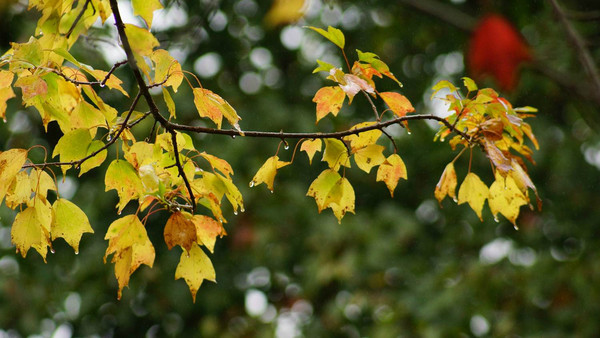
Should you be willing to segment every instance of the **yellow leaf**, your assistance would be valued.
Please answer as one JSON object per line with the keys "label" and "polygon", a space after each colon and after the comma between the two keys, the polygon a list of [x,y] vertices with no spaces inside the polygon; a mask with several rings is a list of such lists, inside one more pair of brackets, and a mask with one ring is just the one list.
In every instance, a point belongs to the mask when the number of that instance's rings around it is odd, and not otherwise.
{"label": "yellow leaf", "polygon": [[128,215],[114,221],[109,227],[104,240],[109,240],[109,244],[104,257],[104,262],[110,254],[114,254],[111,262],[115,263],[115,275],[119,285],[118,298],[121,299],[122,289],[128,285],[130,276],[141,264],[145,264],[152,268],[155,256],[155,251],[149,239],[145,228],[136,215]]}
{"label": "yellow leaf", "polygon": [[513,178],[510,176],[503,177],[497,169],[496,174],[496,178],[490,187],[489,192],[489,198],[488,202],[492,213],[497,221],[497,214],[500,213],[510,221],[517,228],[516,221],[519,215],[520,207],[529,203],[528,199],[518,187]]}
{"label": "yellow leaf", "polygon": [[[376,142],[382,134],[382,131],[378,129],[375,129],[363,132],[358,134],[354,134],[344,137],[344,141],[350,141],[350,145],[353,152],[354,151],[372,144],[375,144]],[[376,124],[376,122],[363,122],[353,126],[350,130],[360,129],[366,127],[371,126]]]}
{"label": "yellow leaf", "polygon": [[57,191],[56,185],[54,181],[47,172],[39,169],[35,169],[30,172],[30,179],[33,191],[38,195],[45,197],[47,196],[47,191],[52,190]]}
{"label": "yellow leaf", "polygon": [[1,119],[5,120],[6,118],[7,101],[10,99],[15,97],[15,93],[11,87],[6,87],[8,88],[0,88],[0,119]]}
{"label": "yellow leaf", "polygon": [[131,164],[124,160],[113,160],[106,171],[105,180],[105,191],[113,189],[117,190],[120,201],[117,205],[118,211],[119,213],[131,199],[138,198],[144,191],[144,186],[136,171]]}
{"label": "yellow leaf", "polygon": [[176,93],[179,86],[183,80],[183,74],[180,63],[170,55],[168,51],[161,49],[157,49],[151,54],[151,59],[155,64],[155,72],[154,83],[160,83],[164,81],[162,86],[165,87],[171,86],[174,92]]}
{"label": "yellow leaf", "polygon": [[154,48],[159,46],[159,42],[149,30],[136,26],[132,24],[125,24],[125,31],[133,51],[141,56],[150,56]]}
{"label": "yellow leaf", "polygon": [[372,168],[381,164],[386,160],[385,156],[383,154],[384,147],[376,144],[372,144],[365,147],[358,149],[354,154],[354,159],[358,167],[367,173],[369,173]]}
{"label": "yellow leaf", "polygon": [[270,191],[273,192],[274,179],[278,169],[282,167],[287,166],[290,162],[279,161],[279,156],[273,156],[266,160],[266,161],[257,172],[254,177],[250,183],[250,187],[265,183]]}
{"label": "yellow leaf", "polygon": [[4,70],[0,70],[0,88],[6,88],[10,87],[14,78],[14,74],[12,72]]}
{"label": "yellow leaf", "polygon": [[94,232],[85,213],[77,206],[71,202],[62,198],[56,200],[52,206],[53,214],[53,218],[50,232],[52,241],[61,236],[78,254],[79,248],[79,244],[83,233],[94,233]]}
{"label": "yellow leaf", "polygon": [[300,151],[305,151],[307,154],[309,159],[309,163],[312,164],[312,160],[316,152],[320,152],[322,148],[322,140],[320,139],[316,139],[312,140],[305,140],[303,141],[301,146]]}
{"label": "yellow leaf", "polygon": [[348,149],[346,147],[343,142],[337,139],[325,139],[325,149],[322,161],[327,162],[330,168],[336,171],[339,170],[340,166],[351,167],[348,153]]}
{"label": "yellow leaf", "polygon": [[336,116],[340,110],[343,104],[345,98],[345,94],[343,90],[338,86],[330,86],[328,87],[324,87],[318,90],[314,97],[312,101],[317,104],[316,109],[316,122],[318,123],[320,119],[321,119],[330,113]]}
{"label": "yellow leaf", "polygon": [[330,191],[336,183],[336,182],[340,181],[341,177],[337,171],[331,169],[327,169],[322,172],[311,184],[308,189],[307,196],[314,197],[317,204],[319,213],[326,208],[326,200]]}
{"label": "yellow leaf", "polygon": [[4,152],[0,152],[0,201],[1,203],[8,189],[18,173],[25,162],[27,158],[27,150],[23,149],[11,149]]}
{"label": "yellow leaf", "polygon": [[[234,213],[238,213],[237,212],[239,208],[242,212],[244,211],[243,200],[241,193],[237,187],[230,178],[227,178],[217,173],[216,177],[221,181],[225,188],[225,196],[232,206]],[[280,164],[285,163],[286,166],[290,162],[283,162],[279,161],[278,164],[278,169]]]}
{"label": "yellow leaf", "polygon": [[184,250],[189,252],[197,240],[196,231],[196,227],[194,223],[191,219],[191,215],[180,212],[174,212],[169,218],[164,228],[164,239],[170,251],[175,245],[180,245]]}
{"label": "yellow leaf", "polygon": [[355,203],[355,194],[353,188],[347,179],[345,177],[339,179],[333,186],[327,195],[325,199],[324,206],[331,208],[339,223],[340,223],[346,212],[354,213]]}
{"label": "yellow leaf", "polygon": [[455,190],[457,185],[457,178],[453,162],[450,162],[445,168],[439,181],[436,186],[435,191],[435,196],[438,201],[441,205],[442,200],[448,195],[457,202]]}
{"label": "yellow leaf", "polygon": [[[129,97],[128,93],[121,87],[122,81],[113,74],[111,74],[105,82],[105,85],[110,89],[115,89],[121,92],[125,96]],[[104,81],[104,80],[108,74],[108,72],[102,70],[94,69],[89,69],[84,67],[83,69],[92,75],[98,81]]]}
{"label": "yellow leaf", "polygon": [[[87,129],[76,129],[66,133],[60,138],[54,149],[52,156],[53,158],[60,154],[60,162],[66,162],[76,161],[85,157],[92,140],[90,133]],[[64,175],[69,168],[68,166],[67,166],[61,166]]]}
{"label": "yellow leaf", "polygon": [[26,257],[28,250],[33,247],[43,258],[46,261],[47,250],[50,245],[49,231],[42,225],[44,220],[39,217],[39,213],[36,209],[39,205],[35,205],[27,208],[16,215],[11,231],[11,241],[16,247],[16,251],[21,253],[22,257]]}
{"label": "yellow leaf", "polygon": [[379,94],[383,100],[397,117],[403,117],[408,113],[416,111],[409,100],[404,96],[398,93],[392,92],[383,92]]}
{"label": "yellow leaf", "polygon": [[209,90],[201,88],[193,88],[194,98],[194,103],[201,117],[206,117],[212,120],[220,130],[221,127],[222,119],[224,116],[236,130],[240,130],[238,123],[241,119],[237,114],[233,107],[226,101],[223,98]]}
{"label": "yellow leaf", "polygon": [[193,224],[195,225],[197,241],[198,244],[206,246],[208,250],[212,253],[214,250],[214,246],[216,241],[216,237],[225,235],[225,231],[221,223],[210,217],[202,215],[194,215],[192,219]]}
{"label": "yellow leaf", "polygon": [[6,196],[5,204],[11,209],[15,209],[19,205],[25,203],[29,201],[31,197],[32,191],[31,181],[26,171],[20,171],[16,176],[12,183]]}
{"label": "yellow leaf", "polygon": [[87,102],[81,101],[70,115],[71,128],[76,129],[84,129],[88,130],[92,138],[95,138],[97,127],[105,127],[106,125],[104,114],[99,110]]}
{"label": "yellow leaf", "polygon": [[303,16],[307,6],[306,5],[305,0],[275,0],[266,15],[264,20],[268,26],[275,26],[292,23],[297,21]]}
{"label": "yellow leaf", "polygon": [[[99,166],[104,162],[107,156],[107,151],[104,149],[93,157],[87,160],[81,164],[79,176],[90,170]],[[98,140],[93,140],[90,144],[87,150],[86,156],[90,155],[94,152],[100,149],[105,145],[102,141]]]}
{"label": "yellow leaf", "polygon": [[138,15],[142,17],[146,24],[149,29],[151,28],[153,19],[153,13],[155,10],[162,9],[163,7],[159,0],[132,0],[133,12],[134,10],[134,15]]}
{"label": "yellow leaf", "polygon": [[180,258],[180,261],[176,269],[175,275],[175,279],[183,278],[186,282],[189,288],[195,303],[196,294],[201,285],[203,280],[216,281],[216,274],[213,265],[209,258],[199,246],[194,245],[189,252],[183,252]]}
{"label": "yellow leaf", "polygon": [[230,178],[231,175],[233,175],[233,170],[231,166],[228,162],[213,155],[209,154],[205,152],[200,153],[200,154],[203,158],[207,160],[213,169],[213,170],[217,170],[221,172],[225,177]]}
{"label": "yellow leaf", "polygon": [[485,202],[489,195],[489,189],[481,180],[477,175],[471,172],[466,177],[459,189],[458,198],[458,204],[468,203],[478,216],[481,221],[483,221],[482,216],[482,212],[483,206]]}
{"label": "yellow leaf", "polygon": [[164,100],[166,105],[169,112],[170,118],[176,118],[176,109],[175,104],[168,90],[168,89],[163,87],[162,90]]}
{"label": "yellow leaf", "polygon": [[395,189],[400,178],[407,179],[407,172],[406,167],[403,161],[400,156],[396,154],[392,154],[387,158],[385,162],[380,165],[377,172],[377,176],[376,181],[383,181],[388,188],[392,198]]}

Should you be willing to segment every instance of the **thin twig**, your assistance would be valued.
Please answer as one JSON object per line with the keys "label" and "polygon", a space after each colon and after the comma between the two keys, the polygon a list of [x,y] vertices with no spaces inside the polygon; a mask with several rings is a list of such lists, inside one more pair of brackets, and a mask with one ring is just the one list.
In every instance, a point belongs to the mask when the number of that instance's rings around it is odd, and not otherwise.
{"label": "thin twig", "polygon": [[596,99],[600,101],[600,75],[597,67],[589,51],[585,46],[585,42],[574,28],[571,23],[567,18],[565,13],[557,1],[558,0],[550,0],[556,15],[563,26],[571,43],[577,51],[577,56],[589,79],[595,88],[593,94]]}
{"label": "thin twig", "polygon": [[[66,38],[69,38],[73,31],[76,26],[80,20],[87,9],[87,7],[91,2],[91,0],[86,0],[86,2],[84,4],[82,9],[78,15],[75,19],[69,30],[66,34]],[[92,7],[95,14],[95,9],[92,3]]]}
{"label": "thin twig", "polygon": [[364,94],[364,95],[370,104],[375,116],[376,120],[380,122],[381,118],[374,103],[368,93],[363,90],[360,91]]}
{"label": "thin twig", "polygon": [[175,163],[177,167],[180,176],[183,180],[189,195],[192,208],[191,210],[193,215],[195,213],[195,209],[196,205],[195,198],[190,184],[186,174],[185,173],[182,165],[179,158],[179,152],[177,142],[177,137],[176,139],[177,132],[173,130],[170,130],[173,147],[175,158]]}

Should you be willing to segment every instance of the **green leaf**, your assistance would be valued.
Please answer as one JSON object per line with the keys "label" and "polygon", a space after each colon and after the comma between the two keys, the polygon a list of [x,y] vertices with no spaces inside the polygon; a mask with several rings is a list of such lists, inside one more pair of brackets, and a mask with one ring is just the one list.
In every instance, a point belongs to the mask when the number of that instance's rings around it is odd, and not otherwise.
{"label": "green leaf", "polygon": [[321,60],[317,60],[319,67],[315,68],[312,73],[316,73],[322,71],[329,73],[331,69],[335,68],[336,67],[331,64]]}
{"label": "green leaf", "polygon": [[305,27],[313,30],[317,32],[326,38],[340,48],[343,49],[345,45],[345,39],[344,35],[341,30],[338,29],[330,26],[328,26],[328,30],[326,31],[320,28],[309,26]]}

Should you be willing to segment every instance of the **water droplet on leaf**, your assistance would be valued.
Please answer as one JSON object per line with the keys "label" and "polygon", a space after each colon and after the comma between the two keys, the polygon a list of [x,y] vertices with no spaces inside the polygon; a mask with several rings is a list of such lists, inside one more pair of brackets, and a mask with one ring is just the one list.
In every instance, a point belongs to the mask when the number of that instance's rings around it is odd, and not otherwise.
{"label": "water droplet on leaf", "polygon": [[52,248],[51,247],[50,251],[53,255],[55,252],[56,251]]}
{"label": "water droplet on leaf", "polygon": [[253,187],[255,183],[253,182],[255,181],[251,181],[249,184],[249,187]]}
{"label": "water droplet on leaf", "polygon": [[231,136],[234,140],[236,137],[236,135],[231,135]]}
{"label": "water droplet on leaf", "polygon": [[100,85],[100,87],[104,88],[105,87],[105,83],[102,82],[98,85]]}
{"label": "water droplet on leaf", "polygon": [[233,213],[235,213],[233,214],[237,216],[238,214],[237,210],[236,209]]}
{"label": "water droplet on leaf", "polygon": [[514,229],[518,231],[519,229],[519,228],[516,223],[514,225],[513,223]]}
{"label": "water droplet on leaf", "polygon": [[499,223],[499,219],[498,219],[497,215],[494,215],[494,221],[497,223]]}
{"label": "water droplet on leaf", "polygon": [[412,134],[411,131],[407,131],[407,134],[410,135]]}
{"label": "water droplet on leaf", "polygon": [[284,147],[285,150],[288,150],[290,148],[289,145],[290,144],[285,144]]}
{"label": "water droplet on leaf", "polygon": [[79,253],[79,251],[75,251],[75,255],[78,255]]}
{"label": "water droplet on leaf", "polygon": [[112,135],[108,135],[106,139],[108,142],[112,141]]}
{"label": "water droplet on leaf", "polygon": [[240,210],[243,214],[245,211],[244,207],[241,207]]}
{"label": "water droplet on leaf", "polygon": [[456,203],[458,203],[458,199],[455,197],[453,197],[453,201]]}

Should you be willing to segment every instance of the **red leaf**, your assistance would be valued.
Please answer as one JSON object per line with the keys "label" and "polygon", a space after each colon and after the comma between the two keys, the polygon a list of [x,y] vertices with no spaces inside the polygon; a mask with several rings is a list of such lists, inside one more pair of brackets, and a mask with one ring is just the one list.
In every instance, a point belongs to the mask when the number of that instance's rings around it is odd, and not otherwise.
{"label": "red leaf", "polygon": [[530,51],[525,41],[515,28],[506,19],[499,15],[495,14],[491,14],[484,17],[475,29],[471,37],[467,58],[468,64],[473,77],[480,78],[485,75],[491,75],[498,83],[503,90],[509,90],[514,89],[518,79],[518,67],[521,63],[531,60],[531,56]]}

